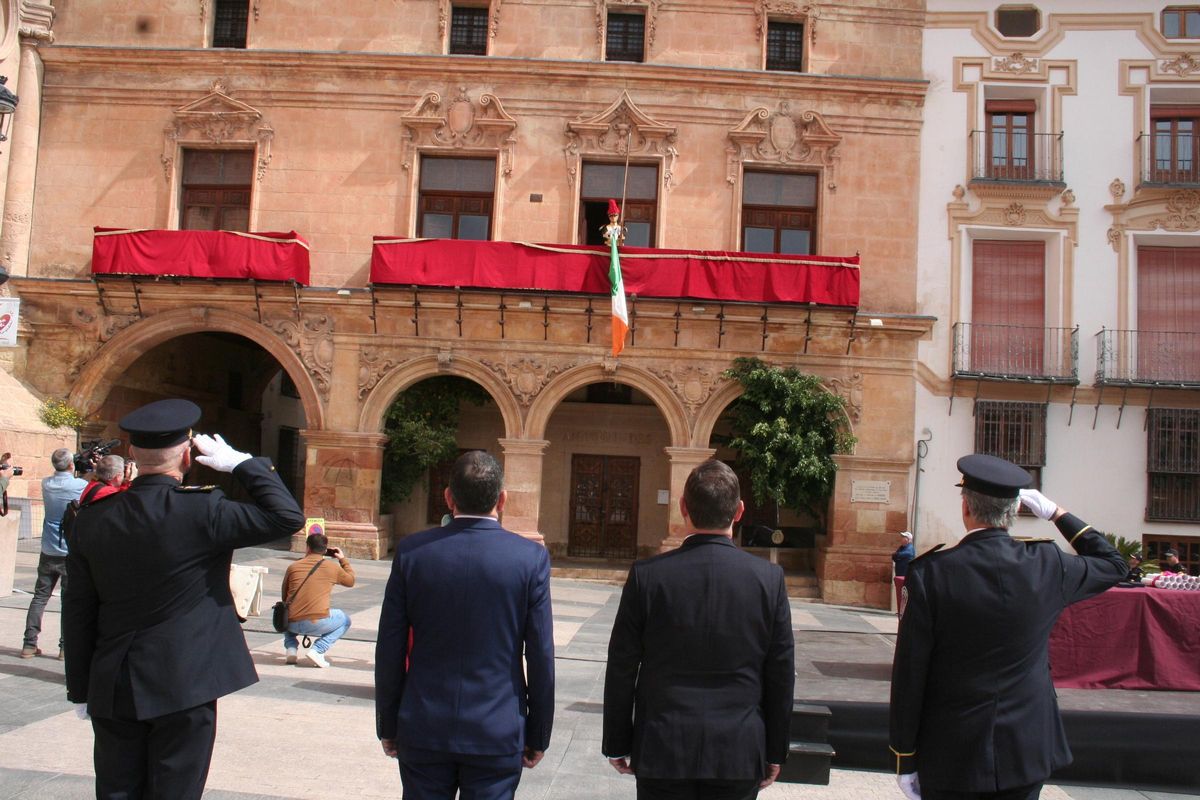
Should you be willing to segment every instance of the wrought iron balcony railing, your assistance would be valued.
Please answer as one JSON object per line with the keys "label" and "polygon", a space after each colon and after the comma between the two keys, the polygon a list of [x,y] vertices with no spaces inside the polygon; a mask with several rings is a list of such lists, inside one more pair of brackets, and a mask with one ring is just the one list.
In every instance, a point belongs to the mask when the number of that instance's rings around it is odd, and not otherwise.
{"label": "wrought iron balcony railing", "polygon": [[1200,333],[1102,329],[1097,335],[1097,361],[1096,384],[1115,385],[1200,387]]}
{"label": "wrought iron balcony railing", "polygon": [[1078,383],[1078,328],[1050,328],[962,323],[954,325],[953,374],[958,377],[973,377],[989,379],[1053,383]]}
{"label": "wrought iron balcony railing", "polygon": [[1061,183],[1063,179],[1063,133],[1032,134],[1003,129],[994,129],[990,131],[976,130],[971,132],[970,140],[972,156],[972,180],[1007,182],[1032,182]]}
{"label": "wrought iron balcony railing", "polygon": [[1136,141],[1139,164],[1139,185],[1173,187],[1200,187],[1200,162],[1195,155],[1196,143],[1190,133],[1161,134],[1142,133]]}

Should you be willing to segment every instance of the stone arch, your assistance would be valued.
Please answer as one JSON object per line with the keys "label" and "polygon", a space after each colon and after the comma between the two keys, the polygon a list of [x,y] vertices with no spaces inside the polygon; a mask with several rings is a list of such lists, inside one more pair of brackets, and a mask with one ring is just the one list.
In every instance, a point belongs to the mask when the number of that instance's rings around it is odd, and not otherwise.
{"label": "stone arch", "polygon": [[447,361],[442,355],[432,354],[407,360],[383,377],[367,396],[359,420],[359,432],[377,433],[383,430],[385,414],[397,394],[423,379],[443,375],[450,375],[469,379],[483,387],[495,402],[504,422],[506,438],[520,438],[523,428],[520,407],[508,386],[492,371],[477,361],[456,354]]}
{"label": "stone arch", "polygon": [[566,371],[552,380],[533,401],[526,420],[527,437],[533,439],[544,439],[551,416],[565,397],[575,390],[592,383],[603,382],[615,382],[627,384],[649,396],[665,419],[668,427],[672,447],[687,446],[689,429],[686,410],[678,397],[669,389],[665,383],[648,372],[638,367],[621,364],[617,370],[609,372],[600,362],[574,368]]}
{"label": "stone arch", "polygon": [[167,341],[189,334],[223,332],[241,336],[265,349],[290,376],[300,396],[308,430],[324,429],[324,410],[316,386],[298,354],[281,339],[253,320],[225,310],[182,308],[163,312],[133,324],[116,335],[90,358],[68,396],[68,402],[86,415],[100,408],[111,389],[115,378],[153,348]]}

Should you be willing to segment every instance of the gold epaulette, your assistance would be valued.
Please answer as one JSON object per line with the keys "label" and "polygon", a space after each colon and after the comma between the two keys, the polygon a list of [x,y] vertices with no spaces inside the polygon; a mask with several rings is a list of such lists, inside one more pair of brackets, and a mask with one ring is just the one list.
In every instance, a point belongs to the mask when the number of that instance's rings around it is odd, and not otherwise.
{"label": "gold epaulette", "polygon": [[214,491],[218,488],[216,485],[182,485],[174,487],[174,490],[178,492],[193,493],[206,493]]}
{"label": "gold epaulette", "polygon": [[1026,544],[1049,543],[1056,541],[1052,538],[1046,537],[1012,537],[1016,540]]}

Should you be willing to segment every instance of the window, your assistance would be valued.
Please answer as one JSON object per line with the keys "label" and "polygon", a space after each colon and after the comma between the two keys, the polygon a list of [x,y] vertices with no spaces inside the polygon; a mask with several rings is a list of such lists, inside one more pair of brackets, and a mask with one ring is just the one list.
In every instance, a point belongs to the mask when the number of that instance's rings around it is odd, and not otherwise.
{"label": "window", "polygon": [[1181,562],[1188,574],[1195,576],[1200,574],[1200,538],[1176,538],[1156,536],[1143,536],[1142,549],[1144,558],[1147,563],[1159,563],[1164,560],[1164,552],[1168,549],[1175,549]]}
{"label": "window", "polygon": [[1165,183],[1191,183],[1200,182],[1200,161],[1198,155],[1200,124],[1200,106],[1153,106],[1151,110],[1151,158],[1152,166],[1151,181]]}
{"label": "window", "polygon": [[1137,377],[1141,380],[1155,380],[1169,382],[1200,381],[1200,248],[1140,246],[1137,251]]}
{"label": "window", "polygon": [[611,13],[607,14],[605,61],[644,62],[645,31],[645,18],[642,14]]}
{"label": "window", "polygon": [[582,170],[579,243],[606,246],[602,236],[603,227],[608,224],[607,207],[609,199],[620,200],[624,193],[625,199],[622,223],[626,228],[625,246],[646,247],[656,246],[655,236],[657,207],[658,168],[654,165],[629,164],[627,180],[624,164],[612,164],[584,162]]}
{"label": "window", "polygon": [[495,159],[479,159],[423,157],[421,161],[420,193],[417,232],[417,237],[480,240],[490,240],[495,176]]}
{"label": "window", "polygon": [[816,252],[817,175],[805,174],[746,170],[743,176],[742,221],[742,251],[793,254],[812,254]]}
{"label": "window", "polygon": [[1163,36],[1167,38],[1200,38],[1200,7],[1168,7],[1163,10],[1161,20]]}
{"label": "window", "polygon": [[255,153],[249,150],[204,150],[184,149],[183,155],[182,194],[180,229],[186,230],[215,230],[248,231],[253,168]]}
{"label": "window", "polygon": [[995,25],[996,29],[1005,37],[1030,37],[1036,34],[1040,27],[1040,14],[1037,8],[1030,6],[1002,6],[996,10]]}
{"label": "window", "polygon": [[449,53],[463,55],[486,55],[488,39],[488,7],[453,6],[449,38]]}
{"label": "window", "polygon": [[803,24],[768,21],[767,36],[766,70],[802,72],[804,28]]}
{"label": "window", "polygon": [[987,178],[998,179],[1031,180],[1036,177],[1033,143],[1035,100],[993,100],[986,103],[985,110],[987,117]]}
{"label": "window", "polygon": [[973,242],[972,269],[971,334],[970,338],[969,371],[991,374],[1029,376],[1042,376],[1045,335],[1045,243],[1040,241],[976,240]]}
{"label": "window", "polygon": [[1145,519],[1149,521],[1200,522],[1200,409],[1186,409],[1152,408],[1148,410],[1147,427],[1147,459],[1148,489]]}
{"label": "window", "polygon": [[248,0],[216,0],[214,7],[214,22],[212,46],[216,48],[246,48],[247,44],[248,9]]}
{"label": "window", "polygon": [[986,401],[977,401],[975,405],[975,452],[1004,458],[1027,470],[1034,478],[1031,488],[1041,488],[1041,473],[1045,464],[1046,422],[1047,406],[1041,403]]}

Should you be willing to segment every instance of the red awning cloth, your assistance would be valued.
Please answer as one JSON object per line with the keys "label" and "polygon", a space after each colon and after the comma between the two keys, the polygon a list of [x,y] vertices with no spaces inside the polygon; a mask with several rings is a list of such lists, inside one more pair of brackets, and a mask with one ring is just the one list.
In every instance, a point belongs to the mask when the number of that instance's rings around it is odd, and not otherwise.
{"label": "red awning cloth", "polygon": [[[772,303],[814,303],[827,306],[858,307],[860,286],[859,258],[637,248],[620,248],[621,269],[626,292],[641,297],[682,298],[731,302]],[[610,294],[608,249],[590,246],[434,239],[409,239],[375,236],[369,277],[374,285],[406,285]]]}
{"label": "red awning cloth", "polygon": [[295,232],[252,232],[134,229],[119,229],[96,227],[94,231],[92,267],[92,275],[121,275],[277,281],[295,281],[302,285],[308,285],[310,272],[309,244]]}

